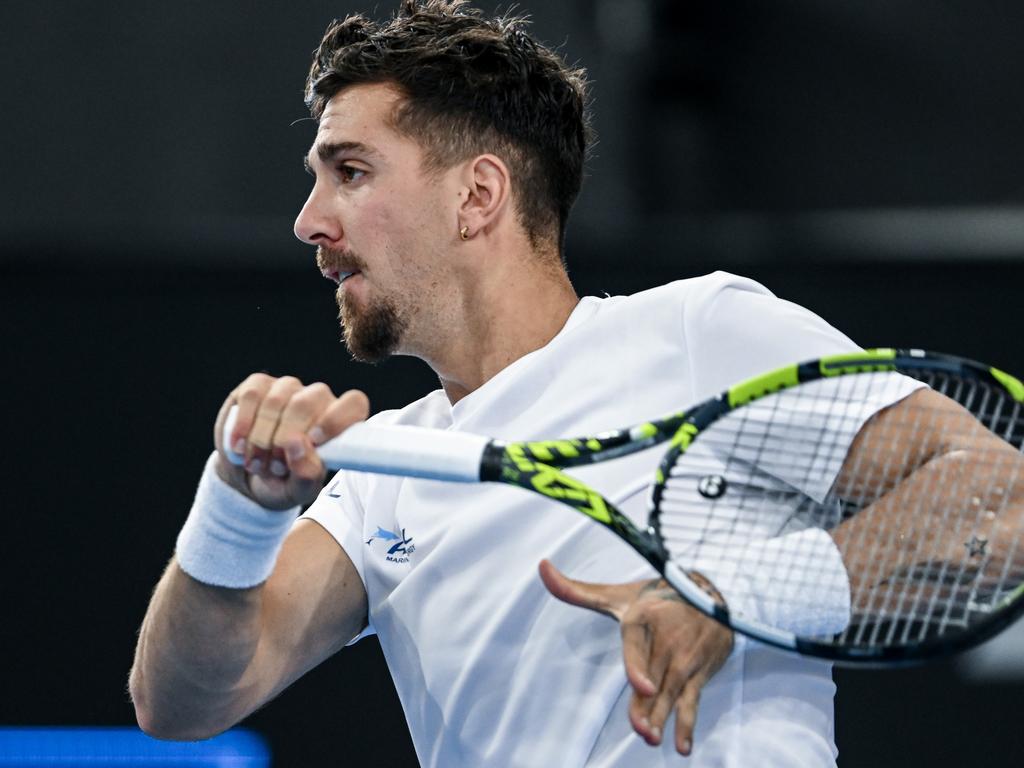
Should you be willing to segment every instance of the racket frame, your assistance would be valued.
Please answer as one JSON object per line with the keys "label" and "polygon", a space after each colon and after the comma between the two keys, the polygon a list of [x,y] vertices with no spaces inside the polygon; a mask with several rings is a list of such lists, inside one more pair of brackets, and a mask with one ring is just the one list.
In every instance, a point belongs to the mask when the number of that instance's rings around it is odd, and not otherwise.
{"label": "racket frame", "polygon": [[[1014,400],[1024,403],[1024,383],[1003,371],[968,359],[917,349],[879,348],[825,357],[787,366],[750,378],[687,410],[629,427],[573,439],[508,442],[493,440],[483,450],[479,480],[522,487],[569,506],[613,531],[647,560],[681,596],[699,610],[731,628],[766,644],[835,662],[861,666],[889,666],[919,663],[966,649],[991,638],[1024,612],[1024,584],[1007,596],[990,616],[973,624],[969,631],[951,633],[904,645],[872,646],[839,645],[808,638],[735,614],[704,590],[679,564],[671,560],[662,540],[658,511],[670,469],[707,428],[732,411],[777,392],[816,380],[866,373],[930,370],[976,379],[1005,392]],[[651,498],[651,513],[646,530],[641,530],[610,501],[578,479],[560,471],[642,451],[668,440],[670,445],[655,474]]]}

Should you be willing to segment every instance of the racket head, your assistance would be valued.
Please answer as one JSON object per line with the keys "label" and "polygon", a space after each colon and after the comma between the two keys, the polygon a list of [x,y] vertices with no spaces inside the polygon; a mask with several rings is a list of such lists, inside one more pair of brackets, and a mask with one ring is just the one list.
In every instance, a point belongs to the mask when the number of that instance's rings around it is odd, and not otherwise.
{"label": "racket head", "polygon": [[[846,465],[856,435],[894,400],[907,400],[909,416],[882,436],[896,444],[909,438],[908,430],[935,429],[937,416],[925,406],[913,411],[910,393],[919,381],[958,403],[999,442],[994,460],[1013,476],[1024,464],[1024,385],[1004,372],[967,359],[918,350],[879,349],[792,365],[747,381],[689,410],[659,467],[651,493],[650,533],[666,554],[665,577],[687,600],[735,629],[770,644],[845,663],[883,665],[921,661],[973,646],[992,636],[1024,612],[1024,545],[1019,514],[1013,514],[997,493],[969,494],[966,503],[944,504],[923,485],[916,497],[922,509],[883,517],[881,497],[906,486],[918,457],[889,450],[882,461],[866,462],[859,485],[846,481],[861,471]],[[966,480],[952,468],[931,478],[948,498]],[[711,580],[727,599],[724,605],[710,597],[688,574],[695,572]],[[863,512],[860,535],[845,536]]]}

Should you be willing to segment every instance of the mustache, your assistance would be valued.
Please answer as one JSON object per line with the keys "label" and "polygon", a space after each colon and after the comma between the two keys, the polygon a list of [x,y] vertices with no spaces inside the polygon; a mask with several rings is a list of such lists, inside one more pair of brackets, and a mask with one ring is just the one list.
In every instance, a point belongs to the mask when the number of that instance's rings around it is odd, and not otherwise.
{"label": "mustache", "polygon": [[334,250],[318,245],[316,253],[316,264],[321,271],[358,272],[366,271],[366,262],[351,250]]}

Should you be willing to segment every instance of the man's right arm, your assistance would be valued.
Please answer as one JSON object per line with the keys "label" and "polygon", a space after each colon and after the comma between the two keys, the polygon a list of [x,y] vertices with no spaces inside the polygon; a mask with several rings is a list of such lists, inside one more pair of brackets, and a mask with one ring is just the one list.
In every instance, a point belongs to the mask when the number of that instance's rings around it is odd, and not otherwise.
{"label": "man's right arm", "polygon": [[[250,557],[248,535],[257,551],[261,545],[259,525],[287,525],[296,506],[310,502],[322,486],[325,471],[314,448],[368,415],[368,404],[364,394],[352,390],[337,398],[322,384],[304,387],[297,380],[256,374],[245,381],[227,398],[213,430],[220,455],[210,462],[186,530],[190,531],[157,586],[141,628],[129,685],[139,724],[145,732],[161,738],[185,740],[207,738],[231,727],[352,639],[367,623],[367,598],[359,574],[346,553],[319,524],[305,519],[294,525],[281,545],[280,533],[273,537],[262,567]],[[240,409],[232,440],[244,445],[246,467],[232,467],[225,459],[221,437],[227,411],[235,403]],[[202,503],[204,483],[220,495]],[[220,533],[242,538],[226,547]],[[233,513],[258,517],[236,523]],[[250,509],[232,509],[234,503]],[[206,514],[213,505],[216,515]]]}
{"label": "man's right arm", "polygon": [[301,520],[285,540],[272,575],[265,584],[243,590],[206,585],[189,576],[172,560],[155,591],[141,629],[130,679],[130,690],[140,727],[148,734],[164,739],[191,740],[206,738],[226,730],[266,703],[299,677],[341,648],[366,625],[366,594],[354,565],[332,536],[315,522]]}

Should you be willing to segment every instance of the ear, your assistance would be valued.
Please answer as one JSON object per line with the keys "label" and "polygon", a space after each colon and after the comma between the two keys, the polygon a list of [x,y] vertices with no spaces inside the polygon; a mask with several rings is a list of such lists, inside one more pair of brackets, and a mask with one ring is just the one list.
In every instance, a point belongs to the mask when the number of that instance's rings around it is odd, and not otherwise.
{"label": "ear", "polygon": [[511,182],[509,170],[503,160],[492,154],[484,154],[475,157],[464,165],[461,175],[460,202],[458,212],[458,228],[468,227],[466,239],[471,239],[475,236],[492,228],[510,211]]}

